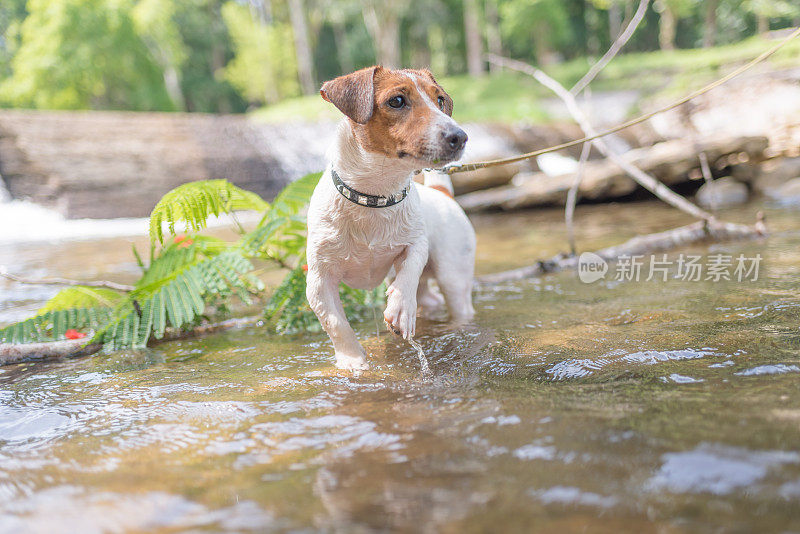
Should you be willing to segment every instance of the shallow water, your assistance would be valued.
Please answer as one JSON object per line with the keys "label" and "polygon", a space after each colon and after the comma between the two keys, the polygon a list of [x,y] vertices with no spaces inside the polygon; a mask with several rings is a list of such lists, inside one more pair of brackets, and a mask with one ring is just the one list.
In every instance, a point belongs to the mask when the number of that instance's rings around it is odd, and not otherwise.
{"label": "shallow water", "polygon": [[[613,264],[605,280],[586,285],[570,272],[477,290],[475,324],[455,331],[440,322],[420,321],[416,334],[431,364],[433,379],[422,379],[415,349],[388,335],[377,337],[371,321],[357,327],[371,355],[372,369],[358,379],[335,371],[325,336],[278,337],[254,328],[161,345],[145,351],[121,352],[56,363],[32,363],[0,368],[0,531],[73,532],[130,531],[354,531],[391,530],[434,532],[524,531],[563,532],[771,532],[800,529],[800,211],[766,209],[773,234],[767,241],[730,243],[671,252],[668,260],[683,254],[763,255],[758,281],[615,281]],[[562,251],[566,240],[558,211],[478,216],[480,273],[513,267]],[[126,240],[85,242],[76,258],[72,244],[15,248],[14,265],[39,269],[39,275],[130,276]],[[653,203],[578,207],[579,245],[596,249],[642,233],[686,223],[681,215]],[[757,206],[748,206],[725,217],[752,222]],[[44,298],[27,294],[22,305],[34,307]]]}

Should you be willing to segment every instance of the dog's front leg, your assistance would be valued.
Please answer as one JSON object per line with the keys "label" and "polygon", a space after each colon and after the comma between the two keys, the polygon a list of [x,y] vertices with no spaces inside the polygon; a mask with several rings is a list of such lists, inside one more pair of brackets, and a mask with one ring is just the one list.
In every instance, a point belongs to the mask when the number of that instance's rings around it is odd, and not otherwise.
{"label": "dog's front leg", "polygon": [[366,360],[366,352],[360,344],[346,317],[339,295],[339,288],[340,278],[327,274],[321,273],[315,268],[309,266],[306,291],[308,302],[334,345],[336,360],[336,366],[341,369],[356,371],[369,369]]}
{"label": "dog's front leg", "polygon": [[416,296],[419,280],[428,258],[428,242],[426,237],[422,237],[417,241],[406,247],[393,263],[397,274],[387,290],[387,306],[384,314],[384,318],[389,328],[406,339],[413,337],[415,333],[416,314],[417,308]]}

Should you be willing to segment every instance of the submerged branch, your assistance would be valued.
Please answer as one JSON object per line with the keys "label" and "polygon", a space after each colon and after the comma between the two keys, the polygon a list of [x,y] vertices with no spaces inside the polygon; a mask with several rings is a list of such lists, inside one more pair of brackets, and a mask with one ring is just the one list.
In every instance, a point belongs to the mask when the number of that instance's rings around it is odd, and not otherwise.
{"label": "submerged branch", "polygon": [[[0,343],[0,366],[35,360],[55,360],[92,355],[102,350],[102,343],[87,343],[87,338],[74,340],[65,340],[49,342],[18,344]],[[249,316],[247,317],[230,319],[214,323],[203,324],[187,330],[168,328],[161,339],[151,339],[149,345],[154,345],[164,342],[195,337],[224,331],[237,329],[255,325],[261,320],[261,316]]]}
{"label": "submerged branch", "polygon": [[[758,222],[753,226],[715,221],[699,221],[689,225],[670,230],[635,237],[621,244],[593,252],[608,262],[612,262],[624,256],[649,254],[707,241],[713,242],[760,238],[768,234],[760,213]],[[541,260],[529,266],[478,277],[476,282],[480,285],[488,285],[513,281],[576,268],[579,257],[560,254],[552,258]]]}
{"label": "submerged branch", "polygon": [[53,278],[39,279],[23,277],[11,274],[0,268],[0,276],[21,284],[42,285],[84,286],[89,287],[93,287],[106,288],[119,291],[128,292],[133,291],[134,287],[129,285],[106,281],[83,281],[61,278]]}

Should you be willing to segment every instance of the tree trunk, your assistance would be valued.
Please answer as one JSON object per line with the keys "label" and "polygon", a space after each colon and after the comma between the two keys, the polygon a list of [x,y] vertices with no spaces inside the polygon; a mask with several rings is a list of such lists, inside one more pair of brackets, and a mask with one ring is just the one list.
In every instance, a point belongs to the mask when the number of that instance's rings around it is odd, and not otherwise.
{"label": "tree trunk", "polygon": [[610,3],[608,11],[609,23],[609,36],[612,43],[618,36],[622,32],[623,18],[622,6],[615,0]]}
{"label": "tree trunk", "polygon": [[659,43],[661,50],[675,50],[676,22],[674,13],[670,7],[666,2],[662,2],[662,10],[660,14],[659,37]]}
{"label": "tree trunk", "polygon": [[342,21],[337,21],[332,23],[332,28],[337,51],[337,57],[342,73],[348,73],[354,71],[355,67],[349,52],[347,33],[345,25]]}
{"label": "tree trunk", "polygon": [[177,111],[186,111],[186,104],[180,83],[180,78],[179,74],[173,65],[166,61],[163,70],[163,78],[167,92]]}
{"label": "tree trunk", "polygon": [[469,75],[478,77],[484,75],[483,48],[482,38],[480,30],[479,15],[476,0],[464,0],[463,4],[464,12],[465,38],[466,42],[467,64]]}
{"label": "tree trunk", "polygon": [[705,29],[703,47],[708,48],[712,47],[716,44],[717,32],[717,12],[719,0],[706,0],[705,25]]}
{"label": "tree trunk", "polygon": [[[212,46],[210,61],[211,72],[214,76],[225,67],[225,50],[219,40],[215,39]],[[217,107],[216,112],[224,114],[231,113],[232,111],[231,103],[226,95],[222,94],[217,100]]]}
{"label": "tree trunk", "polygon": [[[498,55],[502,55],[502,45],[499,24],[499,17],[496,0],[486,0],[485,5],[486,33],[486,38],[488,51],[492,54]],[[502,68],[490,62],[489,69],[491,73],[499,72]]]}
{"label": "tree trunk", "polygon": [[399,16],[394,5],[377,1],[364,2],[362,11],[365,24],[372,38],[376,52],[377,62],[385,67],[392,68],[401,68],[400,38],[399,27]]}
{"label": "tree trunk", "polygon": [[[549,33],[547,23],[542,21],[539,21],[535,24],[532,36],[534,47],[534,53],[537,64],[541,66],[553,63],[554,56],[550,47]],[[595,37],[594,41],[599,45],[599,42]],[[590,44],[590,49],[597,49]]]}
{"label": "tree trunk", "polygon": [[757,15],[757,32],[759,35],[763,35],[769,32],[770,27],[770,23],[769,18],[763,15]]}
{"label": "tree trunk", "polygon": [[304,94],[314,94],[318,89],[314,80],[313,65],[313,59],[309,39],[308,28],[304,10],[303,0],[289,0],[288,4],[290,17],[293,30],[298,72],[301,88]]}

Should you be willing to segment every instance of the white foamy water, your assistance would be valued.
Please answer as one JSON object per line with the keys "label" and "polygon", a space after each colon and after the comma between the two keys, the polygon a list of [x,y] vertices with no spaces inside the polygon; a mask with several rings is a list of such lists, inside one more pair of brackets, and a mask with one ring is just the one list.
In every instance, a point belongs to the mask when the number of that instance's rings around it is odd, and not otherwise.
{"label": "white foamy water", "polygon": [[[149,218],[87,219],[67,219],[55,210],[26,201],[15,200],[8,202],[0,202],[0,245],[43,242],[54,242],[99,239],[113,237],[148,235],[149,227]],[[212,228],[230,226],[232,221],[226,216],[213,217],[208,219],[208,226]],[[249,212],[236,215],[242,223],[257,221],[259,214]]]}
{"label": "white foamy water", "polygon": [[27,201],[14,200],[0,203],[0,245],[44,241],[56,241],[139,235],[147,234],[149,222],[147,218],[99,219],[82,219],[68,220],[56,211]]}
{"label": "white foamy water", "polygon": [[0,176],[0,203],[3,203],[9,201],[11,197],[1,175]]}

